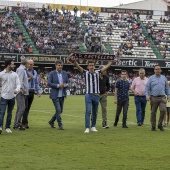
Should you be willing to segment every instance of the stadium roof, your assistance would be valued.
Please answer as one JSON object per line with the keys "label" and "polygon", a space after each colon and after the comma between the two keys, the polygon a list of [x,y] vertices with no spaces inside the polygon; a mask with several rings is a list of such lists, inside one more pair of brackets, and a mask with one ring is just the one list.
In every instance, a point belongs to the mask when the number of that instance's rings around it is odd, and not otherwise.
{"label": "stadium roof", "polygon": [[161,0],[164,1],[169,7],[170,5],[170,0]]}

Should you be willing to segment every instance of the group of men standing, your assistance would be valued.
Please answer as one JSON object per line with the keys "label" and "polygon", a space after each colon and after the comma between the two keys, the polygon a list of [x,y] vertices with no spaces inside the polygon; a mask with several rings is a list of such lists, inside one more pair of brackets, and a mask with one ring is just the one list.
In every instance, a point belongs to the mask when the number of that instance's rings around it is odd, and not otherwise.
{"label": "group of men standing", "polygon": [[151,119],[150,117],[151,125],[151,129],[152,131],[156,131],[156,115],[158,107],[159,107],[160,113],[158,124],[158,128],[162,131],[164,131],[163,124],[163,120],[168,110],[166,108],[166,103],[170,101],[170,89],[168,83],[168,82],[165,76],[161,75],[161,69],[159,65],[155,65],[154,68],[154,72],[155,74],[148,78],[145,75],[145,71],[143,68],[139,69],[139,76],[134,79],[131,86],[127,79],[127,71],[122,69],[121,74],[121,79],[116,82],[115,89],[115,103],[117,104],[117,108],[114,125],[116,127],[119,120],[119,116],[121,112],[121,111],[123,107],[123,112],[122,127],[124,128],[128,128],[126,124],[128,107],[129,105],[129,90],[131,89],[134,94],[134,100],[136,107],[136,113],[137,125],[141,127],[144,123],[145,116],[145,112],[147,101],[150,101],[151,111]]}
{"label": "group of men standing", "polygon": [[35,90],[38,92],[38,96],[42,95],[41,94],[41,93],[37,77],[37,73],[33,68],[34,64],[33,60],[29,60],[23,57],[22,59],[21,57],[21,65],[17,68],[16,72],[12,71],[14,70],[14,61],[10,59],[9,60],[5,60],[5,68],[4,70],[0,72],[0,80],[2,89],[1,90],[0,112],[0,134],[2,133],[4,121],[4,117],[6,109],[7,109],[7,115],[5,127],[5,131],[8,133],[12,133],[12,131],[10,127],[11,123],[12,115],[12,111],[14,107],[15,103],[15,99],[16,97],[17,105],[17,109],[15,117],[13,129],[24,130],[26,129],[24,128],[29,128],[28,123],[28,116],[31,105],[34,98],[34,94]]}
{"label": "group of men standing", "polygon": [[[158,130],[165,131],[162,124],[166,111],[166,103],[170,101],[170,89],[166,77],[161,74],[161,69],[159,65],[155,65],[154,70],[155,74],[148,78],[145,75],[145,69],[139,69],[139,76],[132,81],[132,86],[127,79],[128,74],[126,70],[122,70],[120,79],[118,79],[115,85],[114,103],[117,105],[115,120],[113,126],[117,126],[122,108],[123,108],[122,128],[128,128],[126,122],[129,103],[129,90],[131,89],[134,94],[134,100],[136,107],[136,113],[137,125],[140,126],[144,125],[145,112],[147,101],[150,101],[151,109],[151,130],[156,132],[156,113],[159,106],[160,114],[158,125]],[[13,71],[14,67],[14,63],[13,60],[5,60],[5,69],[0,74],[0,81],[2,86],[0,107],[0,134],[2,133],[4,116],[7,106],[7,116],[5,128],[7,133],[12,133],[10,127],[12,116],[12,112],[15,102],[15,97],[17,102],[17,109],[13,129],[24,130],[29,127],[28,124],[28,116],[30,108],[34,98],[35,90],[39,96],[41,95],[37,77],[37,73],[33,68],[34,62],[25,58],[21,58],[21,65],[17,68],[16,72]],[[88,61],[87,70],[82,68],[77,62],[75,58],[71,56],[69,62],[78,68],[79,72],[84,74],[86,87],[85,102],[85,129],[84,133],[89,133],[90,131],[97,132],[96,123],[99,103],[101,104],[102,112],[102,127],[106,129],[110,127],[107,123],[107,95],[110,88],[109,79],[106,74],[108,68],[112,65],[113,61],[108,62],[108,64],[104,66],[100,66],[98,70],[95,70],[95,61]],[[55,112],[51,119],[48,122],[51,128],[55,128],[54,122],[57,121],[58,123],[59,130],[64,130],[61,117],[61,114],[63,110],[64,102],[66,95],[66,90],[69,86],[69,74],[63,70],[63,64],[62,60],[57,60],[55,63],[56,70],[50,72],[48,79],[48,86],[51,87],[50,97],[55,108]]]}
{"label": "group of men standing", "polygon": [[[127,78],[128,75],[126,70],[121,70],[121,78],[116,82],[115,89],[115,100],[114,102],[117,106],[115,119],[114,126],[117,126],[122,108],[123,108],[122,128],[128,128],[126,123],[127,119],[127,115],[129,103],[129,90],[132,90],[134,94],[134,99],[136,107],[136,117],[138,126],[143,126],[145,117],[145,112],[147,101],[150,101],[151,109],[151,130],[156,132],[156,113],[159,106],[160,114],[158,125],[158,130],[165,131],[162,124],[164,117],[166,113],[166,104],[170,99],[170,89],[167,80],[165,76],[161,75],[161,69],[159,65],[155,65],[154,68],[154,74],[148,79],[145,75],[145,71],[143,68],[139,69],[139,76],[133,80],[133,81],[131,86]],[[99,102],[101,103],[102,113],[102,124],[103,128],[110,128],[107,124],[107,94],[110,88],[108,80],[106,76],[106,70],[112,65],[113,61],[111,61],[105,66],[99,67],[99,70],[95,70],[95,61],[88,61],[87,70],[83,69],[76,61],[75,57],[70,57],[69,62],[78,68],[79,72],[84,74],[86,87],[85,102],[85,129],[84,133],[90,133],[90,126],[92,131],[97,133],[96,124],[98,109]],[[54,127],[54,120],[52,123],[50,122],[51,127]],[[61,89],[60,85],[57,83],[57,88]],[[59,115],[62,113],[58,111]],[[56,110],[56,116],[58,115]],[[91,119],[91,124],[89,123]],[[62,107],[63,110],[63,104]]]}

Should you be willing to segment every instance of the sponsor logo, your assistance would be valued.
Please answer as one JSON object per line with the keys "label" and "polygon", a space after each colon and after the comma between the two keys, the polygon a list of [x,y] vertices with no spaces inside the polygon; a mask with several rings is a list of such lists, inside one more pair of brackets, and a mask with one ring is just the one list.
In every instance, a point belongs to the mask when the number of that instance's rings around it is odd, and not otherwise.
{"label": "sponsor logo", "polygon": [[157,62],[145,61],[144,62],[144,67],[154,67],[155,65],[159,65],[159,63]]}
{"label": "sponsor logo", "polygon": [[121,65],[126,66],[137,66],[137,62],[139,61],[136,61],[132,59],[133,60],[130,59],[128,60],[121,60]]}
{"label": "sponsor logo", "polygon": [[165,62],[166,66],[164,67],[170,67],[170,62]]}

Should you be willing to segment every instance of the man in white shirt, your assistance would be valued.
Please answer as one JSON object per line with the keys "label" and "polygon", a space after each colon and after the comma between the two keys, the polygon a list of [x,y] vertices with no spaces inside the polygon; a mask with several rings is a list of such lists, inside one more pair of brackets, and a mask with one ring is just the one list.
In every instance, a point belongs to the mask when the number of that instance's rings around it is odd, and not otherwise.
{"label": "man in white shirt", "polygon": [[0,108],[0,134],[2,133],[3,123],[5,113],[6,109],[7,105],[8,106],[7,117],[6,122],[5,129],[7,133],[12,133],[11,129],[10,131],[10,127],[12,116],[12,111],[14,107],[15,102],[15,98],[16,94],[20,91],[20,83],[19,79],[18,74],[12,71],[14,68],[14,63],[12,59],[8,59],[10,60],[5,60],[5,68],[4,70],[0,72],[0,82],[2,85],[1,97]]}

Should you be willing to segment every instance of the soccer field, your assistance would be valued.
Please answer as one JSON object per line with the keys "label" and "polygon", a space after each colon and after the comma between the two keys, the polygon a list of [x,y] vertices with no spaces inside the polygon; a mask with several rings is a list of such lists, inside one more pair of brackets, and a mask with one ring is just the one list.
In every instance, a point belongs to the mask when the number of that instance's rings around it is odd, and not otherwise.
{"label": "soccer field", "polygon": [[[169,153],[170,129],[168,126],[163,133],[157,129],[156,133],[151,130],[149,121],[150,117],[150,107],[148,102],[145,122],[145,126],[139,127],[136,125],[135,108],[132,96],[130,99],[130,104],[128,114],[128,119],[127,124],[130,128],[126,129],[122,128],[120,121],[117,127],[113,127],[113,123],[115,115],[116,106],[113,102],[114,100],[113,96],[108,96],[108,125],[110,125],[110,129],[103,129],[101,125],[102,124],[101,117],[101,109],[99,105],[97,125],[98,133],[92,132],[88,134],[84,134],[85,127],[84,126],[84,114],[85,110],[84,101],[84,96],[69,96],[65,99],[64,110],[62,115],[63,123],[65,130],[60,132],[57,128],[53,129],[49,126],[48,122],[54,113],[54,108],[48,95],[45,95],[40,98],[35,97],[35,99],[30,112],[29,119],[29,123],[30,129],[23,131],[13,130],[13,134],[7,134],[4,130],[0,137],[0,170],[82,170],[149,170],[160,169],[169,170]],[[13,120],[15,115],[16,107],[13,112]]]}

